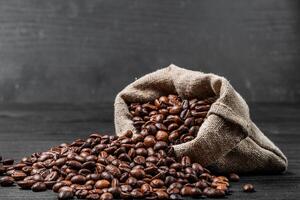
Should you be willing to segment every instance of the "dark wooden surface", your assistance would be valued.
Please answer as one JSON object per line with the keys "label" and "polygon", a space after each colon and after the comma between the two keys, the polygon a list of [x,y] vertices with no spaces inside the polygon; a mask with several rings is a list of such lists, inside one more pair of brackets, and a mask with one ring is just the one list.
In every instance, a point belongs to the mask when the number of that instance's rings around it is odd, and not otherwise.
{"label": "dark wooden surface", "polygon": [[96,102],[111,101],[120,90],[137,77],[173,63],[191,69],[215,73],[227,77],[238,91],[249,101],[300,102],[299,68],[300,62],[300,0],[248,0],[244,1],[230,0],[225,1],[197,0],[111,0],[107,1],[97,0],[0,0],[0,102]]}
{"label": "dark wooden surface", "polygon": [[[113,133],[113,113],[112,104],[84,105],[52,104],[13,105],[0,105],[0,153],[5,157],[11,157],[19,159],[34,152],[43,151],[52,146],[65,142],[70,142],[77,138],[81,138],[86,137],[92,130],[98,130],[103,133]],[[287,156],[289,161],[289,167],[287,172],[282,175],[254,175],[242,176],[240,182],[232,184],[233,195],[227,199],[249,199],[264,200],[268,199],[272,200],[291,199],[298,200],[300,197],[300,162],[299,158],[300,148],[300,105],[294,104],[250,104],[252,117],[257,124],[271,140],[275,142]],[[25,199],[44,199],[50,200],[55,199],[55,194],[50,191],[39,193],[34,193],[30,191],[24,191],[20,190],[16,187],[10,188],[4,188],[0,187],[0,199],[6,200]],[[246,194],[241,191],[241,185],[247,182],[254,184],[257,192],[252,194]]]}

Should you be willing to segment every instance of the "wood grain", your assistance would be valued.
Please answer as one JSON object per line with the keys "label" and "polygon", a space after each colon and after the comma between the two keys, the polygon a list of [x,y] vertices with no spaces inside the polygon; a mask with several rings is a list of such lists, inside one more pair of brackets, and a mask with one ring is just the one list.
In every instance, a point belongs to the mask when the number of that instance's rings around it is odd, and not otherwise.
{"label": "wood grain", "polygon": [[[17,104],[12,104],[8,105],[0,105],[0,153],[5,157],[11,157],[19,159],[34,152],[44,151],[50,147],[65,142],[70,142],[78,138],[86,138],[92,131],[97,130],[103,133],[113,133],[113,112],[111,104],[87,104],[79,105],[57,104],[33,104],[29,105]],[[231,188],[234,193],[227,199],[238,200],[236,199],[277,200],[287,199],[292,200],[298,200],[300,196],[300,162],[299,158],[300,148],[300,128],[299,124],[300,116],[300,106],[293,104],[250,104],[252,118],[264,132],[285,154],[288,158],[289,162],[289,167],[287,173],[280,175],[254,175],[242,176],[240,182],[234,183]],[[16,187],[10,188],[4,188],[0,187],[0,199],[11,200],[19,199],[34,200],[54,200],[56,195],[50,191],[39,193],[21,190]],[[246,194],[240,191],[243,183],[253,183],[258,192],[251,194]]]}
{"label": "wood grain", "polygon": [[300,62],[300,3],[296,0],[284,1],[278,0],[230,1],[164,0],[156,0],[152,1],[140,0],[127,1],[121,0],[100,1],[58,0],[49,1],[33,0],[12,0],[8,1],[0,0],[0,102],[18,102],[22,103],[41,102],[64,102],[68,103],[89,102],[111,102],[119,91],[137,77],[173,63],[191,69],[216,73],[228,78],[236,89],[249,101],[256,102],[300,102],[299,68]]}

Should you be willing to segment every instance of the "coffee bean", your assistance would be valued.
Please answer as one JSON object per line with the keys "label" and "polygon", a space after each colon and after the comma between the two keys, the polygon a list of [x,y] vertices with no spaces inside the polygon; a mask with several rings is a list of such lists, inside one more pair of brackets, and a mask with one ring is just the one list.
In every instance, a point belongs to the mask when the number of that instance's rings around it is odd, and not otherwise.
{"label": "coffee bean", "polygon": [[237,174],[233,173],[230,173],[229,176],[229,180],[233,182],[237,182],[241,179],[240,178]]}
{"label": "coffee bean", "polygon": [[181,160],[181,162],[182,166],[187,167],[191,166],[191,159],[187,156],[183,156]]}
{"label": "coffee bean", "polygon": [[255,192],[254,186],[251,184],[246,184],[244,185],[243,186],[243,191],[246,192],[250,193],[251,192]]}
{"label": "coffee bean", "polygon": [[1,164],[0,165],[0,176],[4,174],[6,172],[6,168]]}
{"label": "coffee bean", "polygon": [[4,187],[12,186],[14,183],[14,179],[12,177],[8,176],[3,176],[5,177],[1,177],[0,180],[0,185]]}
{"label": "coffee bean", "polygon": [[61,200],[66,200],[73,199],[73,192],[71,191],[60,191],[58,194],[58,199]]}
{"label": "coffee bean", "polygon": [[166,142],[162,141],[160,141],[156,142],[156,144],[154,146],[154,150],[157,150],[155,151],[159,150],[163,150],[167,148],[168,146]]}
{"label": "coffee bean", "polygon": [[95,183],[95,188],[99,189],[108,188],[110,186],[110,182],[107,180],[103,179],[98,181]]}
{"label": "coffee bean", "polygon": [[170,197],[171,200],[183,200],[183,197],[181,195],[177,194],[171,194]]}
{"label": "coffee bean", "polygon": [[169,134],[165,131],[159,130],[156,134],[156,140],[159,141],[163,141],[167,142],[168,140]]}
{"label": "coffee bean", "polygon": [[84,184],[86,181],[86,177],[81,175],[75,175],[77,176],[73,176],[71,179],[71,182],[74,184]]}
{"label": "coffee bean", "polygon": [[112,165],[107,165],[105,168],[107,171],[115,177],[118,178],[121,176],[121,172],[116,166]]}
{"label": "coffee bean", "polygon": [[140,179],[144,178],[145,174],[145,171],[142,169],[132,169],[130,172],[130,174],[134,177],[138,179]]}
{"label": "coffee bean", "polygon": [[53,171],[45,177],[45,181],[56,181],[59,177],[59,175],[57,171]]}
{"label": "coffee bean", "polygon": [[79,199],[85,199],[86,198],[88,194],[88,190],[78,190],[75,192],[75,196]]}
{"label": "coffee bean", "polygon": [[36,182],[36,183],[32,185],[31,190],[35,192],[41,192],[47,190],[47,185],[46,187],[45,183],[41,182]]}
{"label": "coffee bean", "polygon": [[73,160],[71,161],[67,161],[66,165],[67,164],[70,168],[77,170],[82,168],[82,164],[80,162]]}
{"label": "coffee bean", "polygon": [[157,199],[169,199],[169,196],[167,192],[163,190],[158,190],[155,192],[157,196]]}
{"label": "coffee bean", "polygon": [[22,171],[18,170],[15,170],[11,175],[12,178],[17,181],[19,180],[23,180],[27,175]]}
{"label": "coffee bean", "polygon": [[112,200],[113,199],[113,195],[111,193],[107,192],[103,193],[100,197],[100,200]]}
{"label": "coffee bean", "polygon": [[13,159],[4,159],[2,162],[3,165],[13,165],[14,161]]}
{"label": "coffee bean", "polygon": [[204,195],[210,198],[221,198],[225,196],[225,192],[221,190],[219,190],[212,188],[208,187],[204,189],[203,192]]}
{"label": "coffee bean", "polygon": [[137,189],[133,189],[130,194],[134,199],[139,199],[143,197],[143,192],[142,194],[141,190],[136,188]]}
{"label": "coffee bean", "polygon": [[112,194],[115,198],[118,198],[119,197],[121,192],[119,187],[112,187],[108,189],[108,192]]}
{"label": "coffee bean", "polygon": [[37,182],[33,180],[24,180],[26,181],[22,180],[24,181],[18,181],[17,184],[21,189],[31,189],[31,188],[33,185],[34,184]]}
{"label": "coffee bean", "polygon": [[151,135],[147,136],[144,138],[144,143],[145,147],[153,147],[156,143],[155,137]]}
{"label": "coffee bean", "polygon": [[39,174],[36,174],[32,176],[32,180],[35,180],[37,182],[43,182],[44,180],[43,176]]}
{"label": "coffee bean", "polygon": [[150,184],[151,186],[155,188],[159,188],[164,186],[164,182],[160,179],[153,179]]}
{"label": "coffee bean", "polygon": [[172,114],[179,114],[180,113],[182,109],[180,105],[176,105],[174,106],[169,109],[169,113]]}

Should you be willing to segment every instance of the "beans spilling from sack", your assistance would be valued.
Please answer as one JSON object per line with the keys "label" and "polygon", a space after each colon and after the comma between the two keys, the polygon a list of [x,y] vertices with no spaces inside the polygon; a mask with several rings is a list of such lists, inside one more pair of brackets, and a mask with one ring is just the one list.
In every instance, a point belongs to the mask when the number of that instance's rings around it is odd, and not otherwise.
{"label": "beans spilling from sack", "polygon": [[[139,131],[138,135],[128,131],[122,136],[112,136],[93,133],[86,139],[78,139],[70,144],[65,143],[51,148],[47,152],[36,153],[24,158],[16,164],[11,159],[0,161],[0,175],[4,175],[0,180],[0,186],[11,186],[16,184],[23,189],[30,189],[35,192],[39,192],[51,189],[58,194],[58,199],[71,199],[75,197],[79,199],[108,200],[115,198],[128,199],[181,199],[186,196],[193,197],[223,197],[230,194],[229,181],[239,181],[239,175],[232,173],[226,177],[213,175],[209,170],[203,167],[198,163],[193,163],[187,155],[177,159],[172,144],[178,144],[192,140],[196,135],[205,118],[214,98],[210,98],[203,100],[181,100],[176,94],[167,96],[163,96],[153,102],[143,104],[133,103],[128,106],[132,116],[133,123]],[[248,185],[244,190],[249,192],[255,190]]]}

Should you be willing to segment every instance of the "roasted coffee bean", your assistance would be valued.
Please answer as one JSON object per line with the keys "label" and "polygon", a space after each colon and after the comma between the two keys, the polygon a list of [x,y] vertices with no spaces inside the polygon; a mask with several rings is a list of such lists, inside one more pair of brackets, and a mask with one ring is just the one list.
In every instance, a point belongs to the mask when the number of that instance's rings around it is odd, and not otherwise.
{"label": "roasted coffee bean", "polygon": [[0,180],[0,185],[4,187],[12,186],[14,183],[14,179],[12,177],[8,176],[3,176],[5,177],[1,177]]}
{"label": "roasted coffee bean", "polygon": [[31,190],[35,192],[41,192],[47,190],[47,187],[45,183],[41,182],[36,182],[36,183],[32,185]]}
{"label": "roasted coffee bean", "polygon": [[33,185],[34,184],[37,182],[33,180],[24,180],[22,181],[18,181],[17,184],[21,189],[31,189],[31,188]]}
{"label": "roasted coffee bean", "polygon": [[15,170],[11,175],[12,178],[17,181],[22,180],[27,176],[24,172],[19,170]]}
{"label": "roasted coffee bean", "polygon": [[233,173],[230,173],[228,177],[230,181],[234,182],[238,182],[240,179],[240,178],[237,174]]}
{"label": "roasted coffee bean", "polygon": [[77,170],[82,168],[82,164],[80,162],[73,160],[71,161],[67,161],[66,165],[67,164],[70,168]]}
{"label": "roasted coffee bean", "polygon": [[76,175],[71,178],[71,182],[74,184],[84,184],[86,181],[86,177],[81,175]]}
{"label": "roasted coffee bean", "polygon": [[150,184],[151,186],[155,188],[159,188],[164,186],[164,182],[160,179],[153,179]]}
{"label": "roasted coffee bean", "polygon": [[4,174],[6,172],[6,168],[1,164],[0,165],[0,176]]}
{"label": "roasted coffee bean", "polygon": [[105,168],[110,174],[117,178],[119,178],[121,175],[121,171],[116,166],[112,165],[107,165]]}
{"label": "roasted coffee bean", "polygon": [[250,193],[251,192],[255,192],[254,186],[251,184],[246,184],[244,185],[243,186],[243,191],[246,192]]}
{"label": "roasted coffee bean", "polygon": [[216,189],[208,187],[204,189],[203,192],[204,195],[210,198],[221,198],[225,196],[225,192],[221,190]]}
{"label": "roasted coffee bean", "polygon": [[167,142],[168,140],[169,135],[168,134],[166,131],[160,130],[156,133],[156,140],[159,141],[163,141]]}
{"label": "roasted coffee bean", "polygon": [[168,146],[166,142],[162,141],[160,141],[156,142],[156,144],[154,146],[154,150],[157,150],[155,151],[159,150],[163,150],[167,148]]}
{"label": "roasted coffee bean", "polygon": [[100,200],[113,200],[113,195],[112,194],[108,192],[104,192],[100,197]]}
{"label": "roasted coffee bean", "polygon": [[109,190],[107,191],[113,195],[113,197],[118,198],[119,197],[121,192],[119,188],[120,187],[112,187],[108,189]]}
{"label": "roasted coffee bean", "polygon": [[4,159],[2,162],[3,165],[13,165],[14,161],[13,159]]}
{"label": "roasted coffee bean", "polygon": [[107,180],[103,179],[98,181],[95,183],[95,188],[99,189],[108,188],[110,186],[110,182]]}
{"label": "roasted coffee bean", "polygon": [[89,190],[78,190],[75,192],[75,196],[79,199],[85,199],[87,196],[89,192],[87,191]]}
{"label": "roasted coffee bean", "polygon": [[64,190],[62,192],[61,190],[58,194],[58,199],[61,200],[66,200],[73,199],[73,197],[74,195],[72,191],[68,191]]}
{"label": "roasted coffee bean", "polygon": [[170,197],[171,200],[183,200],[183,197],[181,195],[177,194],[171,194]]}
{"label": "roasted coffee bean", "polygon": [[141,179],[145,177],[145,171],[142,169],[132,169],[130,172],[130,174],[134,177],[138,179]]}
{"label": "roasted coffee bean", "polygon": [[133,189],[130,193],[131,196],[135,199],[139,199],[143,197],[143,192],[142,194],[141,190],[136,188],[137,189]]}
{"label": "roasted coffee bean", "polygon": [[151,135],[149,135],[144,138],[144,143],[145,147],[153,147],[156,143],[155,137]]}

